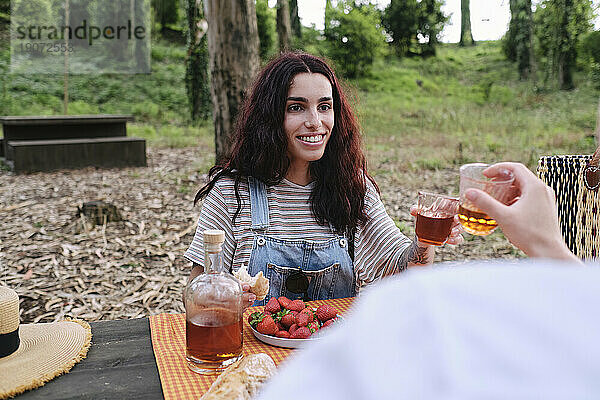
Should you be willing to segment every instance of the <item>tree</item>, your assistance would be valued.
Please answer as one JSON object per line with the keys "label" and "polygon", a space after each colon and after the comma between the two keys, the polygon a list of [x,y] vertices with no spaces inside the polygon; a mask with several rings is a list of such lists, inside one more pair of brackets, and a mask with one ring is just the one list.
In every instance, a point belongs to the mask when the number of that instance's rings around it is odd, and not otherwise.
{"label": "tree", "polygon": [[289,50],[291,41],[291,31],[290,12],[288,0],[277,0],[277,29],[279,44],[279,50],[282,51]]}
{"label": "tree", "polygon": [[292,32],[296,38],[301,39],[302,35],[302,32],[300,20],[298,12],[298,4],[297,0],[290,0],[289,6],[290,10],[290,17]]}
{"label": "tree", "polygon": [[268,6],[268,0],[257,0],[256,3],[257,26],[259,39],[259,54],[261,59],[265,60],[273,54],[275,41],[276,29],[276,16],[274,10]]}
{"label": "tree", "polygon": [[161,26],[161,32],[165,32],[168,24],[172,24],[177,22],[177,10],[178,0],[154,0],[154,8],[156,13],[156,17],[159,22]]}
{"label": "tree", "polygon": [[392,0],[383,13],[382,21],[388,33],[392,38],[392,44],[396,50],[396,54],[400,56],[418,54],[425,56],[435,55],[435,47],[438,42],[437,38],[448,18],[442,13],[441,9],[443,2],[439,0]]}
{"label": "tree", "polygon": [[215,132],[215,139],[216,161],[220,161],[228,151],[228,138],[233,129],[238,110],[247,89],[253,80],[259,68],[259,52],[258,33],[254,0],[205,0],[205,16],[209,23],[208,32],[208,46],[210,59],[211,89],[211,95],[213,107],[213,120]]}
{"label": "tree", "polygon": [[[139,71],[150,73],[151,69],[150,60],[150,40],[144,41],[136,40],[135,42],[134,57],[139,66]],[[151,27],[151,16],[149,12],[150,8],[149,4],[149,0],[134,0],[134,10],[136,25],[141,25],[147,27]]]}
{"label": "tree", "polygon": [[392,0],[383,12],[383,23],[388,33],[392,38],[391,44],[395,48],[397,56],[403,56],[409,53],[410,49],[416,41],[418,25],[418,15],[419,5],[416,0]]}
{"label": "tree", "polygon": [[580,36],[590,31],[592,27],[593,11],[591,0],[544,0],[538,5],[534,14],[536,42],[544,65],[544,79],[546,83],[552,79],[561,90],[568,90],[574,88],[573,73],[576,66],[577,48]]}
{"label": "tree", "polygon": [[355,6],[353,1],[344,1],[340,0],[335,8],[328,2],[326,3],[325,22],[324,34],[329,46],[328,55],[335,61],[337,69],[346,76],[352,78],[364,75],[369,71],[375,59],[385,45],[385,39],[383,35],[379,11],[371,4]]}
{"label": "tree", "polygon": [[424,41],[421,45],[421,55],[424,57],[436,55],[436,45],[438,42],[437,36],[442,30],[447,18],[441,11],[442,2],[437,0],[422,0],[419,4],[419,14],[417,35],[421,37]]}
{"label": "tree", "polygon": [[475,40],[474,42],[471,29],[470,10],[470,0],[461,0],[461,29],[459,45],[462,46],[471,45],[475,45]]}
{"label": "tree", "polygon": [[201,119],[207,119],[210,112],[210,89],[208,71],[208,65],[209,59],[206,33],[208,29],[208,23],[204,18],[204,14],[202,6],[202,0],[186,0],[186,14],[188,26],[186,69],[185,81],[187,94],[190,106],[190,113],[192,121],[197,121]]}
{"label": "tree", "polygon": [[503,49],[508,59],[517,62],[520,79],[524,80],[535,76],[535,69],[533,39],[533,17],[531,0],[510,0],[510,5],[511,19],[509,24],[509,28],[503,42]]}

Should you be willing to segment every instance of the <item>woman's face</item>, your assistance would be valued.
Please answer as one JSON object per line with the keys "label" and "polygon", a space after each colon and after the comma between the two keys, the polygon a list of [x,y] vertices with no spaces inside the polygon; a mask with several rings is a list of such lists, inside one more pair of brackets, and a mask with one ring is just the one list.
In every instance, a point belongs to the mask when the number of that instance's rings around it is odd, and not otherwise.
{"label": "woman's face", "polygon": [[288,141],[288,155],[292,165],[301,165],[305,163],[308,167],[308,162],[318,160],[323,156],[326,145],[330,137],[334,124],[334,119],[332,87],[327,78],[319,73],[298,73],[293,79],[288,92],[284,121],[284,128]]}

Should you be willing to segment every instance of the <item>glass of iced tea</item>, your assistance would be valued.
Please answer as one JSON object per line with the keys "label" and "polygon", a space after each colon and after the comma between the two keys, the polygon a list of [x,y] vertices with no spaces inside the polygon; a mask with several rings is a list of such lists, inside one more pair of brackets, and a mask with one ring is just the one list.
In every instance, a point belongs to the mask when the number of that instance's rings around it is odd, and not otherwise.
{"label": "glass of iced tea", "polygon": [[487,177],[482,172],[491,165],[482,163],[473,163],[461,166],[460,171],[460,201],[458,213],[460,223],[465,231],[471,234],[483,236],[491,234],[498,226],[497,222],[472,204],[464,195],[467,189],[474,188],[484,191],[502,203],[509,204],[515,195],[514,176],[510,171],[506,170],[492,177]]}
{"label": "glass of iced tea", "polygon": [[433,245],[440,246],[446,242],[450,235],[455,215],[457,214],[459,199],[454,197],[421,191],[418,191],[418,207],[415,232],[417,237],[421,242]]}

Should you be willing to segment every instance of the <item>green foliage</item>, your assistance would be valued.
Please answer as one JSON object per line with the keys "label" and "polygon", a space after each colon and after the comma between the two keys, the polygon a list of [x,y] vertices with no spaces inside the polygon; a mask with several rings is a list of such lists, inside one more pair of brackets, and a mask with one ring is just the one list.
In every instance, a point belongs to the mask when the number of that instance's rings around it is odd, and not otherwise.
{"label": "green foliage", "polygon": [[[585,137],[593,134],[598,102],[598,92],[582,82],[587,82],[588,74],[575,73],[575,82],[580,85],[577,91],[560,91],[551,89],[541,92],[528,81],[520,81],[514,65],[505,59],[498,42],[478,42],[478,46],[461,48],[456,45],[439,45],[437,56],[424,60],[415,57],[376,61],[369,76],[352,81],[359,91],[360,99],[358,111],[370,166],[383,173],[394,166],[389,173],[401,180],[403,171],[456,168],[459,164],[467,162],[495,162],[503,160],[515,160],[534,168],[540,155],[556,153],[569,154],[586,154],[592,149]],[[416,82],[417,78],[423,83],[420,87]]]}
{"label": "green foliage", "polygon": [[324,35],[329,45],[328,55],[335,63],[338,71],[347,77],[354,77],[363,76],[368,73],[375,59],[383,51],[385,44],[385,39],[383,35],[379,11],[371,4],[357,6],[348,1],[339,1],[336,7],[326,6]]}
{"label": "green foliage", "polygon": [[154,6],[156,20],[160,23],[162,31],[166,28],[168,24],[173,24],[177,23],[178,11],[178,0],[153,0],[152,2],[153,8]]}
{"label": "green foliage", "polygon": [[24,26],[45,26],[54,23],[56,16],[53,10],[51,0],[13,0],[12,9],[14,13],[13,20],[16,24]]}
{"label": "green foliage", "polygon": [[582,35],[580,47],[581,49],[582,56],[596,63],[600,63],[600,30],[596,31],[591,31],[586,34]]}
{"label": "green foliage", "polygon": [[188,55],[186,62],[186,73],[185,77],[186,89],[189,104],[191,120],[198,121],[202,119],[206,119],[210,116],[211,108],[211,104],[209,74],[209,56],[206,31],[209,27],[203,17],[203,11],[198,5],[197,0],[186,0],[186,13],[188,24],[188,35],[187,39]]}
{"label": "green foliage", "polygon": [[580,37],[592,29],[593,9],[591,0],[544,0],[538,5],[534,14],[536,45],[538,53],[538,59],[543,68],[545,82],[551,86],[556,86],[562,89],[570,89],[574,87],[573,80],[573,73],[575,68],[577,56],[577,46]]}
{"label": "green foliage", "polygon": [[406,55],[416,43],[416,34],[418,27],[418,15],[419,3],[415,0],[392,0],[386,8],[383,15],[383,23],[388,33],[392,39],[392,43],[397,55],[402,56]]}
{"label": "green foliage", "polygon": [[439,35],[448,19],[442,12],[441,9],[443,2],[439,0],[422,0],[419,4],[420,8],[419,12],[417,36],[423,38],[424,42],[421,45],[421,56],[434,56],[436,53],[435,47],[438,42],[437,36]]}
{"label": "green foliage", "polygon": [[256,9],[257,23],[260,47],[259,48],[260,59],[265,60],[272,56],[276,51],[275,45],[277,40],[276,27],[276,9],[271,9],[268,5],[268,0],[256,0]]}
{"label": "green foliage", "polygon": [[402,56],[417,53],[423,56],[435,55],[435,46],[438,41],[437,38],[448,18],[442,13],[441,8],[443,1],[439,0],[392,0],[383,13],[382,21],[388,33],[392,39],[391,43],[395,50],[397,55]]}
{"label": "green foliage", "polygon": [[293,34],[296,39],[302,39],[302,27],[298,13],[298,0],[290,0],[289,3],[290,14],[290,18],[291,26]]}
{"label": "green foliage", "polygon": [[520,79],[526,79],[530,77],[533,67],[532,63],[533,57],[533,16],[531,6],[531,0],[510,0],[511,18],[508,30],[503,41],[503,51],[508,59],[517,63]]}
{"label": "green foliage", "polygon": [[590,64],[590,81],[594,88],[600,90],[600,63],[595,62]]}
{"label": "green foliage", "polygon": [[10,13],[11,4],[10,0],[0,0],[0,13],[7,15],[11,14]]}

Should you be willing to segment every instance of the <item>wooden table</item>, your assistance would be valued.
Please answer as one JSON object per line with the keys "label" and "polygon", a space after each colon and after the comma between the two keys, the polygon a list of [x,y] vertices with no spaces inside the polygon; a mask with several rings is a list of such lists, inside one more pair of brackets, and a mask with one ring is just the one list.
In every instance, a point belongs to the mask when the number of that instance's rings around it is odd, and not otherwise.
{"label": "wooden table", "polygon": [[152,348],[148,318],[129,320],[103,321],[91,323],[93,335],[92,344],[86,358],[74,366],[69,373],[58,377],[39,388],[25,393],[16,397],[16,399],[133,399],[164,399],[155,359]]}
{"label": "wooden table", "polygon": [[[85,359],[75,365],[71,371],[48,382],[44,386],[21,394],[15,399],[42,399],[46,400],[81,399],[165,399],[164,392],[169,396],[169,386],[163,392],[152,344],[150,326],[148,318],[128,320],[102,321],[91,323],[93,337],[91,346]],[[280,353],[289,350],[269,346],[260,342],[245,328],[244,347],[251,352],[265,352],[279,361],[282,357]],[[339,310],[343,312],[349,307],[352,299],[336,299],[308,303],[314,305],[324,302],[344,305]],[[184,325],[180,314],[162,314],[154,317],[169,316],[180,323],[181,332],[184,332]],[[216,377],[201,377],[193,374],[196,385],[201,379],[209,380],[208,387]],[[263,308],[253,307],[246,310],[246,315],[251,312]],[[181,341],[185,334],[181,333],[176,337]],[[177,358],[178,363],[184,359]],[[188,373],[187,367],[182,368]]]}

